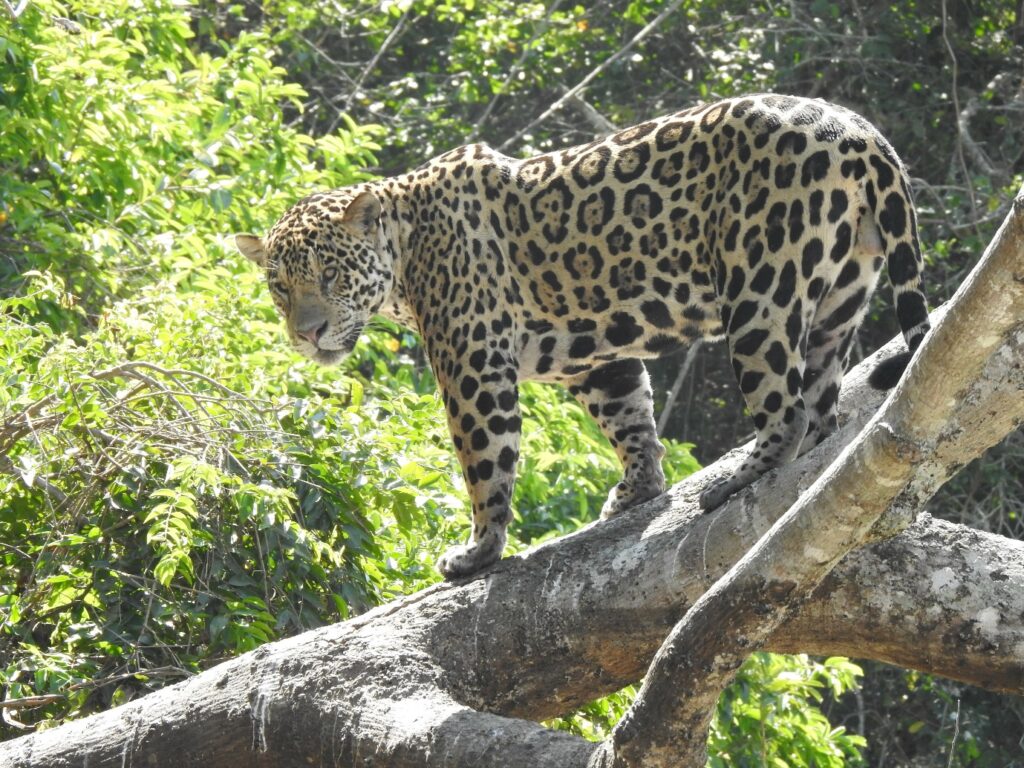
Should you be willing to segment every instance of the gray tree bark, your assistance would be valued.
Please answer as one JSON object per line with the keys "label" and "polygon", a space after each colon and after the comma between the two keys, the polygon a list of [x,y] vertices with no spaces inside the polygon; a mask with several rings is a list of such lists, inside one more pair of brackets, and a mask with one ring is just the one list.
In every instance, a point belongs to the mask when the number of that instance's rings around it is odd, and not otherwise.
{"label": "gray tree bark", "polygon": [[[705,515],[698,510],[696,498],[707,478],[736,466],[740,453],[731,455],[642,507],[502,562],[468,583],[439,585],[349,621],[269,645],[117,709],[0,745],[0,766],[15,768],[62,766],[333,766],[568,768],[603,765],[656,766],[702,764],[707,719],[718,693],[744,655],[756,648],[879,659],[1000,691],[1024,693],[1024,543],[944,523],[916,513],[945,479],[1024,420],[1024,190],[972,279],[946,311],[903,382],[876,417],[882,398],[864,383],[871,359],[846,376],[841,404],[844,427],[827,442]],[[611,740],[599,746],[536,724],[637,680],[647,672],[650,682]],[[649,673],[648,666],[668,635],[670,639]]]}

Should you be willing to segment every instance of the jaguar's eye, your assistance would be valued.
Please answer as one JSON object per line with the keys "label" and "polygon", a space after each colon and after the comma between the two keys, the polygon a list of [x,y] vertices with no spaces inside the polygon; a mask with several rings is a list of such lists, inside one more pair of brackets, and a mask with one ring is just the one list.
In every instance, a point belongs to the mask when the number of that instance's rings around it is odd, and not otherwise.
{"label": "jaguar's eye", "polygon": [[322,279],[326,282],[331,282],[337,278],[338,274],[338,269],[332,266],[329,266],[323,270],[322,275]]}
{"label": "jaguar's eye", "polygon": [[282,308],[288,305],[289,294],[287,287],[283,284],[279,282],[275,282],[271,284],[271,295],[275,303]]}

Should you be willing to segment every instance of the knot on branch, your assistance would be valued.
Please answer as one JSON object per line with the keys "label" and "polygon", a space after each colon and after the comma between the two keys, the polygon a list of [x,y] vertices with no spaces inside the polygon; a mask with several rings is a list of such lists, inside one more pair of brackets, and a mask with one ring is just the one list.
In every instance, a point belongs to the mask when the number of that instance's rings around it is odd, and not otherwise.
{"label": "knot on branch", "polygon": [[902,430],[898,429],[888,422],[880,419],[874,426],[870,439],[881,453],[901,464],[913,466],[919,464],[924,458],[925,452],[920,444],[911,438]]}
{"label": "knot on branch", "polygon": [[787,603],[791,594],[797,586],[796,582],[791,580],[779,581],[771,580],[766,585],[765,595],[771,602],[782,604]]}
{"label": "knot on branch", "polygon": [[1024,187],[1023,187],[1014,198],[1012,202],[1012,213],[1016,216],[1024,215]]}

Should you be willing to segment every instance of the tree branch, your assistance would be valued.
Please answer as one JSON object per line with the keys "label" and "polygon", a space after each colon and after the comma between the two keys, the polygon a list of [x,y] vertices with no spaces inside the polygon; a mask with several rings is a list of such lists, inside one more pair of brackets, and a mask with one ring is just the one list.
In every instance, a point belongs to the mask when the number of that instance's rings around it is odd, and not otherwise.
{"label": "tree branch", "polygon": [[384,40],[379,48],[357,77],[348,95],[345,100],[341,111],[346,112],[350,109],[354,100],[358,97],[361,88],[366,79],[377,65],[384,53],[399,36],[406,26],[412,7],[411,3],[402,13],[399,19]]}
{"label": "tree branch", "polygon": [[29,0],[21,0],[17,6],[18,7],[13,6],[10,0],[3,0],[5,8],[13,21],[16,21],[24,11],[28,5]]}
{"label": "tree branch", "polygon": [[538,28],[528,41],[522,44],[519,57],[506,74],[501,84],[494,91],[492,97],[472,127],[467,137],[467,144],[475,141],[499,100],[507,91],[509,85],[514,77],[521,71],[527,57],[533,48],[533,44],[547,31],[552,16],[565,0],[554,0],[545,12],[544,17]]}
{"label": "tree branch", "polygon": [[703,346],[702,340],[697,339],[687,349],[685,357],[674,382],[668,393],[656,426],[659,437],[663,435],[682,385],[696,359],[697,354]]}

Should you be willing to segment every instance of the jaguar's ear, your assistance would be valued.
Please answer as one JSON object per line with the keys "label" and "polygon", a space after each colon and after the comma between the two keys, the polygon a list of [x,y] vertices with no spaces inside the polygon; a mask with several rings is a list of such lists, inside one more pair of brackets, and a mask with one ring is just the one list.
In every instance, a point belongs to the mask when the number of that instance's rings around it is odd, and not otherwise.
{"label": "jaguar's ear", "polygon": [[364,235],[370,234],[376,226],[381,212],[381,205],[379,200],[372,192],[364,191],[359,194],[349,203],[342,217],[343,222]]}
{"label": "jaguar's ear", "polygon": [[241,253],[247,258],[262,268],[266,268],[267,262],[267,253],[262,239],[257,236],[249,234],[235,234],[235,240],[236,246]]}

